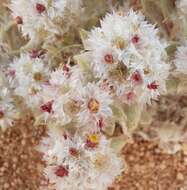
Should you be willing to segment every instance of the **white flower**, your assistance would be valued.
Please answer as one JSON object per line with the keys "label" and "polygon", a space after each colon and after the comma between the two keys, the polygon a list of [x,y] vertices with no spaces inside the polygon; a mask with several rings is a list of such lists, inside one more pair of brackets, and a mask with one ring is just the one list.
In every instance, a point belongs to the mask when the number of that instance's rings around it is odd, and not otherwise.
{"label": "white flower", "polygon": [[54,86],[67,86],[65,85],[69,86],[68,85],[69,80],[68,80],[70,76],[69,69],[69,67],[65,67],[68,69],[64,70],[66,69],[58,69],[55,71],[51,73],[50,78],[50,84]]}
{"label": "white flower", "polygon": [[15,72],[14,81],[15,85],[14,83],[15,94],[20,96],[24,98],[29,107],[33,107],[39,104],[40,100],[39,93],[42,89],[42,85],[46,83],[48,81],[49,69],[47,63],[41,58],[33,58],[28,54],[21,54],[20,58],[16,58],[10,66],[10,70],[14,71]]}
{"label": "white flower", "polygon": [[58,96],[56,100],[55,98],[55,100],[52,107],[53,109],[53,118],[55,118],[57,122],[59,122],[63,125],[64,125],[70,122],[73,119],[67,114],[69,113],[65,112],[65,105],[67,105],[67,104],[70,100],[71,95],[68,92],[67,94],[59,96],[59,98]]}
{"label": "white flower", "polygon": [[114,179],[121,173],[124,168],[124,163],[113,151],[110,147],[110,142],[104,136],[96,134],[89,134],[86,138],[80,137],[77,135],[73,137],[63,134],[62,131],[59,131],[53,128],[48,133],[48,137],[44,138],[38,148],[39,151],[43,153],[43,159],[46,161],[47,165],[44,171],[46,177],[51,185],[52,186],[48,186],[57,190],[67,190],[71,189],[78,190],[107,190],[107,187],[111,185]]}
{"label": "white flower", "polygon": [[64,65],[62,68],[58,68],[58,69],[51,73],[50,78],[50,84],[59,88],[69,89],[74,88],[79,88],[84,82],[85,84],[85,78],[84,74],[79,67],[80,66],[75,65],[75,66]]}
{"label": "white flower", "polygon": [[80,112],[78,113],[79,121],[84,124],[91,122],[97,122],[102,118],[107,118],[112,116],[112,111],[110,107],[110,106],[112,103],[112,99],[108,93],[98,87],[97,84],[92,83],[88,83],[87,86],[83,87],[83,89],[80,89],[80,97],[78,97],[78,99],[80,98],[80,102],[82,102]]}
{"label": "white flower", "polygon": [[177,71],[182,73],[187,74],[187,42],[186,40],[185,45],[178,47],[177,50],[175,61],[175,65],[177,69]]}
{"label": "white flower", "polygon": [[[78,14],[79,11],[80,13],[81,7],[80,9],[81,1],[79,0],[50,0],[52,1],[46,0],[11,0],[10,8],[12,11],[13,16],[16,20],[21,29],[24,36],[30,35],[28,36],[32,39],[33,39],[37,36],[44,38],[47,37],[49,33],[54,33],[59,34],[63,32],[62,29],[64,26],[66,22],[70,22],[71,23],[73,19],[71,14]],[[66,18],[67,21],[65,21]]]}
{"label": "white flower", "polygon": [[143,15],[135,13],[131,10],[127,15],[120,15],[116,13],[111,14],[107,14],[105,18],[101,22],[101,27],[93,29],[88,36],[84,43],[87,51],[86,55],[91,57],[91,67],[94,71],[94,75],[102,80],[109,81],[113,84],[113,88],[116,92],[113,94],[123,93],[121,94],[126,94],[125,89],[129,89],[134,92],[136,96],[136,100],[142,103],[150,103],[152,99],[156,99],[159,94],[165,91],[165,83],[169,73],[169,65],[166,63],[167,59],[167,55],[165,50],[166,44],[161,42],[153,25],[147,23]]}

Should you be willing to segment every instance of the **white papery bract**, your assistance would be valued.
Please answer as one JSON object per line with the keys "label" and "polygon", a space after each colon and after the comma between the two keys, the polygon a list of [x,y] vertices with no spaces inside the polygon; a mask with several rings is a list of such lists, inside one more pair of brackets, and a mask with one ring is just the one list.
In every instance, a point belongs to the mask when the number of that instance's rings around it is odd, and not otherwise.
{"label": "white papery bract", "polygon": [[187,40],[184,45],[177,48],[176,57],[174,63],[175,61],[175,65],[178,72],[185,74],[187,74]]}
{"label": "white papery bract", "polygon": [[[131,10],[127,15],[120,15],[117,13],[108,14],[101,22],[101,27],[93,29],[88,36],[84,43],[86,50],[88,50],[87,56],[91,56],[91,68],[93,69],[95,76],[100,78],[102,80],[108,80],[112,82],[118,96],[124,96],[129,92],[135,93],[137,101],[144,103],[150,103],[151,99],[156,99],[159,94],[165,91],[165,83],[169,73],[169,66],[167,63],[166,65],[167,55],[165,50],[166,44],[161,42],[158,36],[157,31],[154,26],[146,22],[144,16],[136,13]],[[129,89],[126,91],[122,89]],[[120,95],[117,93],[120,92]]]}
{"label": "white papery bract", "polygon": [[15,94],[24,98],[27,105],[31,108],[39,104],[40,100],[39,93],[42,89],[42,85],[48,82],[49,69],[47,63],[44,59],[45,58],[38,58],[40,57],[32,58],[32,56],[28,53],[26,54],[21,54],[20,58],[16,58],[10,65],[9,71],[16,73],[12,77],[14,81],[14,85],[13,86]]}
{"label": "white papery bract", "polygon": [[106,190],[112,183],[115,177],[117,177],[122,171],[124,167],[124,163],[113,151],[110,147],[110,142],[104,136],[97,134],[88,134],[85,138],[78,135],[72,136],[65,135],[60,131],[53,128],[48,131],[48,137],[44,138],[43,139],[38,149],[43,154],[43,158],[46,162],[47,165],[44,171],[45,177],[48,179],[51,186],[49,184],[49,189],[64,190],[74,189],[75,190]]}
{"label": "white papery bract", "polygon": [[[81,0],[50,0],[52,1],[44,0],[11,0],[10,8],[12,11],[13,16],[16,20],[20,27],[24,36],[29,36],[33,40],[36,36],[40,38],[44,38],[49,36],[49,34],[61,34],[66,31],[62,31],[62,26],[67,25],[67,23],[72,24],[73,19],[75,19],[75,15],[76,15],[80,12],[81,8]],[[72,18],[73,16],[74,14],[74,18]]]}

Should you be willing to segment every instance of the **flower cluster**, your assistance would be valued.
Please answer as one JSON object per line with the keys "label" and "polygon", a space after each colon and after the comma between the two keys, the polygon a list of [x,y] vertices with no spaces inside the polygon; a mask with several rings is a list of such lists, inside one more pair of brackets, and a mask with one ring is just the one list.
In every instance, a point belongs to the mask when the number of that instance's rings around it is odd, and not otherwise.
{"label": "flower cluster", "polygon": [[[123,129],[129,125],[135,126],[140,116],[141,109],[166,92],[166,85],[171,69],[166,51],[167,43],[159,37],[158,31],[154,25],[148,23],[143,15],[132,10],[125,13],[118,12],[108,13],[101,21],[99,26],[94,28],[89,32],[81,30],[82,43],[77,46],[84,46],[84,50],[80,48],[81,53],[77,55],[73,53],[74,60],[65,62],[62,58],[68,48],[73,47],[72,42],[67,42],[70,38],[66,32],[75,20],[79,13],[84,12],[82,0],[11,0],[10,9],[14,18],[24,37],[28,36],[31,40],[39,41],[35,50],[21,48],[20,56],[13,59],[11,63],[3,67],[0,77],[0,126],[6,127],[11,125],[17,112],[15,108],[14,99],[21,99],[23,105],[31,111],[36,124],[44,124],[49,127],[47,137],[43,138],[37,149],[43,154],[43,158],[46,163],[44,174],[49,183],[49,189],[64,190],[106,190],[117,176],[124,170],[124,163],[111,146],[112,140],[105,137],[113,136],[106,131],[113,125],[112,131],[118,132],[115,128],[116,124]],[[187,74],[187,49],[186,45],[178,48],[175,61],[177,71]],[[53,36],[62,37],[66,33],[65,38],[53,46],[54,41],[49,44],[42,43]],[[80,43],[80,39],[76,36],[73,40]]]}
{"label": "flower cluster", "polygon": [[101,27],[92,30],[85,41],[85,47],[88,52],[86,53],[90,58],[90,65],[94,72],[94,75],[99,78],[102,84],[109,85],[109,91],[112,91],[113,95],[118,97],[122,101],[126,103],[133,101],[137,101],[141,103],[150,103],[152,99],[156,99],[158,95],[165,91],[165,85],[169,72],[169,65],[166,63],[167,57],[165,50],[166,44],[161,42],[153,25],[147,23],[143,15],[131,11],[124,15],[120,15],[116,13],[106,15],[106,16],[101,22]]}
{"label": "flower cluster", "polygon": [[42,85],[44,85],[48,80],[49,69],[48,68],[47,62],[44,57],[43,53],[34,50],[30,53],[25,54],[21,54],[20,58],[16,58],[10,65],[8,71],[10,75],[9,77],[11,80],[11,86],[14,90],[15,95],[16,95],[20,96],[24,98],[27,105],[31,108],[38,105],[40,100],[39,92],[42,90]]}
{"label": "flower cluster", "polygon": [[71,25],[72,19],[71,21],[72,15],[77,15],[81,9],[80,6],[82,1],[78,0],[26,0],[28,1],[22,0],[11,0],[10,10],[11,9],[12,10],[12,14],[15,19],[17,24],[19,25],[24,36],[28,35],[30,39],[33,39],[37,37],[37,39],[42,38],[46,38],[50,36],[50,34],[62,34],[66,31],[63,30],[65,24],[66,26],[69,21],[68,25]]}
{"label": "flower cluster", "polygon": [[[43,158],[46,162],[46,167],[44,173],[49,182],[49,187],[59,190],[63,189],[90,190],[104,190],[111,184],[115,177],[119,175],[124,167],[123,162],[111,148],[111,141],[104,136],[105,129],[111,125],[115,126],[116,118],[114,110],[119,103],[130,105],[136,103],[142,104],[151,103],[151,99],[156,99],[159,94],[165,91],[165,85],[169,72],[170,67],[167,63],[167,58],[165,50],[166,45],[159,38],[156,30],[153,25],[147,23],[142,15],[131,11],[125,15],[121,15],[118,13],[107,14],[105,18],[101,21],[101,27],[95,28],[91,31],[83,41],[86,53],[81,54],[74,57],[79,63],[73,65],[68,62],[56,68],[51,67],[52,63],[47,51],[41,50],[33,50],[29,52],[21,53],[19,58],[15,58],[9,66],[7,70],[7,74],[11,89],[17,97],[21,97],[27,107],[32,111],[36,121],[57,126],[48,130],[48,137],[44,138],[39,147],[39,151],[43,153]],[[34,38],[37,33],[45,34],[43,30],[54,33],[58,32],[58,23],[59,19],[64,18],[66,9],[71,7],[71,11],[75,11],[80,1],[49,1],[12,1],[11,8],[16,19],[21,28],[24,35],[29,35],[30,38]],[[76,59],[77,56],[85,63],[87,69],[81,66],[80,60]],[[60,126],[61,130],[57,130]]]}
{"label": "flower cluster", "polygon": [[112,182],[116,176],[120,174],[124,167],[123,162],[113,151],[110,147],[110,142],[101,134],[88,134],[83,138],[79,136],[71,136],[64,133],[60,130],[55,129],[51,129],[48,133],[48,137],[44,138],[41,144],[38,148],[44,155],[45,160],[47,165],[44,171],[45,175],[50,180],[48,186],[60,190],[67,190],[71,189],[82,190],[96,190],[94,189],[102,190],[106,189]]}
{"label": "flower cluster", "polygon": [[43,59],[39,58],[31,58],[29,54],[23,54],[20,58],[15,60],[10,66],[10,70],[14,75],[12,81],[12,85],[14,89],[15,94],[23,98],[28,107],[32,109],[35,114],[36,118],[40,118],[40,122],[41,121],[46,123],[51,122],[64,126],[68,124],[77,123],[80,129],[85,128],[92,131],[100,131],[104,126],[104,121],[112,116],[112,108],[111,110],[112,99],[109,94],[100,88],[99,84],[95,83],[86,82],[85,78],[80,69],[77,65],[73,66],[65,65],[51,72],[47,65]]}
{"label": "flower cluster", "polygon": [[[121,173],[123,166],[123,162],[110,147],[110,141],[106,139],[102,133],[102,129],[107,126],[107,120],[113,117],[111,106],[113,102],[112,98],[109,93],[102,88],[98,82],[89,82],[85,79],[87,78],[78,65],[70,66],[69,64],[63,65],[53,71],[50,67],[45,54],[38,51],[22,54],[11,63],[8,70],[9,74],[9,80],[12,88],[15,94],[23,99],[28,107],[33,111],[36,119],[45,122],[45,124],[52,123],[58,126],[64,126],[60,129],[68,129],[64,134],[61,130],[50,129],[48,133],[48,137],[44,138],[39,149],[44,155],[44,159],[47,165],[44,172],[46,178],[50,182],[49,186],[58,190],[63,189],[88,189],[93,190],[97,189],[104,190],[111,184],[115,177]],[[66,135],[71,128],[76,130],[76,135]]]}

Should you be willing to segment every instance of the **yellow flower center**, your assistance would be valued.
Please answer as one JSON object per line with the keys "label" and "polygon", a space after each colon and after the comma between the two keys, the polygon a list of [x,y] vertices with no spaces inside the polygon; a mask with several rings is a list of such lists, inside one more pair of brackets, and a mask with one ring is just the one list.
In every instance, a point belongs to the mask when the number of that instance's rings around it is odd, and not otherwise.
{"label": "yellow flower center", "polygon": [[88,136],[88,138],[92,143],[99,144],[99,141],[100,139],[98,134],[92,134]]}
{"label": "yellow flower center", "polygon": [[88,135],[86,142],[86,146],[89,148],[96,148],[99,143],[100,139],[100,136],[97,134],[92,134]]}
{"label": "yellow flower center", "polygon": [[100,106],[99,102],[95,99],[91,98],[88,103],[88,109],[91,111],[89,112],[96,113],[99,111]]}

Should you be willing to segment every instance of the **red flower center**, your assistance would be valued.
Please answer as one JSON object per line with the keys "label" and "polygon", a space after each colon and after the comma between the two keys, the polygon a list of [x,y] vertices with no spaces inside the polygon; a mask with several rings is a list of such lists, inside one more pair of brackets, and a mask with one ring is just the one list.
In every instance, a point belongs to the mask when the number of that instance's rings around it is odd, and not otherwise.
{"label": "red flower center", "polygon": [[10,77],[15,77],[16,71],[12,69],[8,71],[7,75],[12,76]]}
{"label": "red flower center", "polygon": [[39,53],[38,50],[32,50],[30,56],[30,57],[34,59],[39,57]]}
{"label": "red flower center", "polygon": [[152,83],[147,85],[147,88],[151,90],[155,90],[158,89],[159,86],[155,81],[153,82]]}
{"label": "red flower center", "polygon": [[135,84],[141,84],[143,80],[139,72],[136,72],[132,74],[131,79]]}
{"label": "red flower center", "polygon": [[66,133],[64,133],[63,136],[66,141],[68,137]]}
{"label": "red flower center", "polygon": [[135,97],[135,93],[133,92],[128,92],[126,95],[126,97],[128,101],[132,101]]}
{"label": "red flower center", "polygon": [[103,129],[104,125],[104,119],[101,117],[98,122],[97,125],[100,129]]}
{"label": "red flower center", "polygon": [[138,35],[134,35],[131,40],[133,44],[137,44],[138,43],[140,39]]}
{"label": "red flower center", "polygon": [[69,67],[65,65],[63,67],[63,71],[68,72],[70,71]]}
{"label": "red flower center", "polygon": [[18,15],[15,19],[17,24],[23,24],[23,21],[21,17],[19,16]]}
{"label": "red flower center", "polygon": [[63,166],[59,166],[55,172],[55,174],[59,177],[64,178],[62,177],[68,176],[69,173],[67,169]]}
{"label": "red flower center", "polygon": [[77,157],[78,157],[79,153],[78,150],[72,147],[72,148],[69,149],[69,152],[72,156]]}
{"label": "red flower center", "polygon": [[113,64],[113,58],[112,54],[106,54],[104,57],[105,62],[108,64]]}
{"label": "red flower center", "polygon": [[51,101],[47,102],[47,103],[42,105],[41,108],[42,111],[45,112],[51,113],[52,109],[52,107],[53,101]]}
{"label": "red flower center", "polygon": [[93,142],[88,139],[87,139],[86,143],[86,147],[91,148],[92,148],[92,149],[97,147],[98,144]]}
{"label": "red flower center", "polygon": [[39,58],[41,58],[44,54],[45,56],[46,51],[45,50],[41,50],[33,49],[32,51],[31,49],[30,56],[32,59]]}
{"label": "red flower center", "polygon": [[39,12],[37,13],[41,13],[40,14],[46,10],[45,6],[43,4],[37,3],[36,6],[36,10]]}

